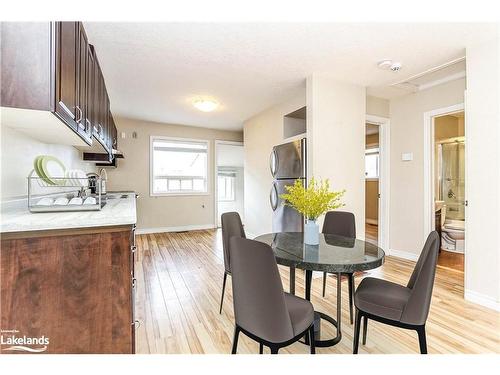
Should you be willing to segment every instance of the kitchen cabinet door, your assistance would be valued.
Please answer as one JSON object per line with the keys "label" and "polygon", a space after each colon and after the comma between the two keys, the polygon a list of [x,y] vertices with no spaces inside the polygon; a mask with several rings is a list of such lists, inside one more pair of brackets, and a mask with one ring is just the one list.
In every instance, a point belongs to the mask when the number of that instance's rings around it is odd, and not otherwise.
{"label": "kitchen cabinet door", "polygon": [[105,93],[103,76],[98,63],[96,63],[96,68],[95,72],[96,76],[96,95],[97,95],[95,104],[97,113],[96,112],[97,126],[97,137],[100,143],[104,145],[105,120]]}
{"label": "kitchen cabinet door", "polygon": [[78,22],[78,59],[77,78],[78,84],[77,109],[78,112],[76,121],[78,128],[78,133],[90,143],[92,142],[92,130],[89,123],[88,118],[90,115],[90,103],[87,96],[89,79],[88,80],[89,70],[89,58],[88,54],[89,48],[87,37],[84,29],[82,23]]}
{"label": "kitchen cabinet door", "polygon": [[91,129],[89,130],[91,138],[94,133],[97,126],[96,115],[96,87],[95,58],[93,48],[89,43],[87,50],[87,64],[88,62],[87,85],[86,91],[87,99],[87,113],[86,120],[87,126]]}
{"label": "kitchen cabinet door", "polygon": [[110,114],[111,126],[111,135],[112,145],[112,149],[118,149],[117,138],[118,140],[117,128],[114,121],[112,114]]}
{"label": "kitchen cabinet door", "polygon": [[65,123],[76,131],[78,131],[78,124],[82,116],[78,101],[79,84],[78,75],[79,62],[78,51],[79,27],[77,22],[57,22],[55,35],[56,49],[55,53],[56,59],[55,105],[55,112]]}

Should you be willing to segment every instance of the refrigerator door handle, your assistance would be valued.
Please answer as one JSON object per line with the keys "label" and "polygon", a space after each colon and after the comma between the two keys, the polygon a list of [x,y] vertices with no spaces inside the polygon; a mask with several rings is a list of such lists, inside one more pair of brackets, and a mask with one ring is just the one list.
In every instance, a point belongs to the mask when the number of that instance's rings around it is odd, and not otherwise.
{"label": "refrigerator door handle", "polygon": [[278,170],[279,162],[278,155],[276,151],[276,149],[273,149],[270,155],[270,171],[272,176],[275,177],[276,174]]}
{"label": "refrigerator door handle", "polygon": [[275,182],[273,182],[273,185],[270,194],[270,204],[273,211],[275,211],[278,207],[278,192],[277,187]]}

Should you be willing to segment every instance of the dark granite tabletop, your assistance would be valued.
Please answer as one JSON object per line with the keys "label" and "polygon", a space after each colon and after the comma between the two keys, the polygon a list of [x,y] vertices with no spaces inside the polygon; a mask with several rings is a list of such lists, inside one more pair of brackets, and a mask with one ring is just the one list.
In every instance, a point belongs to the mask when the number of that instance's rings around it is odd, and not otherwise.
{"label": "dark granite tabletop", "polygon": [[303,243],[303,233],[299,232],[286,232],[282,233],[272,233],[259,236],[254,239],[268,244],[273,248],[276,258],[278,264],[294,267],[305,270],[324,271],[332,273],[362,271],[376,268],[382,265],[384,261],[385,255],[384,251],[380,248],[370,243],[361,240],[326,234],[320,234],[320,241],[319,245],[307,245]]}

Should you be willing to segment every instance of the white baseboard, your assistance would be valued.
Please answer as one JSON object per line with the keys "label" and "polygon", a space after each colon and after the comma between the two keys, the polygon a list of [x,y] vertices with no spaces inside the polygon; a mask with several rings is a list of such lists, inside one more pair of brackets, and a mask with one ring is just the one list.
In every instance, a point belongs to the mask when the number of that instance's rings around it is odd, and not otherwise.
{"label": "white baseboard", "polygon": [[365,221],[367,224],[378,225],[378,219],[370,219],[366,218]]}
{"label": "white baseboard", "polygon": [[414,253],[404,251],[392,249],[389,249],[388,253],[387,255],[396,257],[401,258],[406,260],[417,261],[419,256],[420,255],[418,255]]}
{"label": "white baseboard", "polygon": [[212,224],[206,224],[202,225],[189,225],[185,226],[167,227],[144,228],[139,228],[136,230],[136,234],[147,234],[156,233],[173,232],[190,231],[197,230],[214,229],[216,225]]}
{"label": "white baseboard", "polygon": [[490,297],[474,291],[465,289],[464,293],[464,297],[466,300],[485,307],[492,309],[496,311],[500,311],[500,302]]}

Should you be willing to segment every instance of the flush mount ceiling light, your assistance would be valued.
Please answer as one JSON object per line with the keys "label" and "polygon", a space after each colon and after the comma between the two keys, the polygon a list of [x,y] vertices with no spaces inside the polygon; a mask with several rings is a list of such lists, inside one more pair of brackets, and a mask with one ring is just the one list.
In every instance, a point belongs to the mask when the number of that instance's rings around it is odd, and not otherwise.
{"label": "flush mount ceiling light", "polygon": [[211,112],[217,108],[219,104],[216,101],[208,99],[198,99],[193,102],[194,106],[201,111],[206,112]]}
{"label": "flush mount ceiling light", "polygon": [[387,59],[378,62],[377,66],[381,69],[386,70],[390,70],[394,72],[398,72],[402,68],[402,64],[399,62],[393,62],[393,60]]}
{"label": "flush mount ceiling light", "polygon": [[386,59],[381,61],[377,64],[380,69],[384,69],[385,70],[390,69],[391,66],[393,62],[391,61],[393,60]]}

